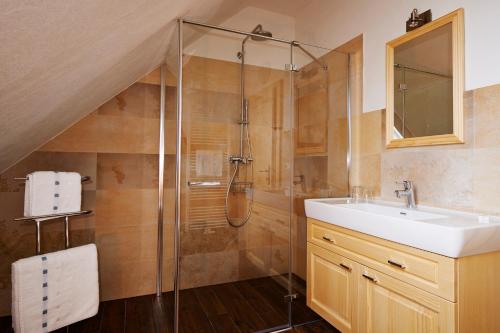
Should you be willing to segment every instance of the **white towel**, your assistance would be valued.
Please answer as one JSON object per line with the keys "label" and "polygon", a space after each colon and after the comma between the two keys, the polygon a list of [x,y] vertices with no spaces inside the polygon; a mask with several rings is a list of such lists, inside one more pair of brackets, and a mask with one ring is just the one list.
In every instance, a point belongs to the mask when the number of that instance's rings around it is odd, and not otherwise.
{"label": "white towel", "polygon": [[12,325],[16,333],[33,332],[49,332],[95,315],[98,313],[99,301],[97,252],[95,244],[90,244],[65,250],[18,260],[12,264]]}
{"label": "white towel", "polygon": [[75,212],[81,210],[81,174],[74,172],[37,171],[27,175],[25,190],[25,195],[24,216],[36,216],[61,213]]}

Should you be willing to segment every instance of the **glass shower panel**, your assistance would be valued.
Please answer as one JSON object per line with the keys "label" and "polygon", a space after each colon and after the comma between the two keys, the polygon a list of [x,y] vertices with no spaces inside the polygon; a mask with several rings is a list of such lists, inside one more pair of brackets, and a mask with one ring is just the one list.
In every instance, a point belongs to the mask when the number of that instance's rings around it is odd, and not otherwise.
{"label": "glass shower panel", "polygon": [[[290,73],[283,68],[290,58],[290,45],[267,41],[255,41],[242,35],[183,24],[183,92],[181,198],[179,300],[179,331],[223,327],[227,330],[251,332],[287,326],[289,322],[289,305],[284,298],[288,294],[290,262],[290,232],[291,154]],[[245,39],[244,51],[241,45]]]}
{"label": "glass shower panel", "polygon": [[302,45],[293,49],[294,63],[298,66],[293,78],[295,120],[294,121],[295,130],[293,187],[294,201],[292,220],[292,279],[293,289],[297,296],[292,309],[292,324],[304,323],[312,319],[304,309],[307,281],[307,222],[305,214],[304,200],[310,198],[333,197],[346,197],[349,193],[349,167],[348,163],[349,145],[349,128],[348,95],[349,58],[348,54],[321,48]]}

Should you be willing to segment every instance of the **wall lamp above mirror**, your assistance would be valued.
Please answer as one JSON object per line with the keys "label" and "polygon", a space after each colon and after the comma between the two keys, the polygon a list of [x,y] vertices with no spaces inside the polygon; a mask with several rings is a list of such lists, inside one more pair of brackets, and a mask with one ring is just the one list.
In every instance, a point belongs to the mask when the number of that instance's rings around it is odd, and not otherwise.
{"label": "wall lamp above mirror", "polygon": [[464,125],[463,104],[464,82],[464,18],[463,9],[459,9],[453,12],[413,30],[398,38],[387,43],[386,48],[387,97],[386,120],[386,145],[390,148],[464,143]]}

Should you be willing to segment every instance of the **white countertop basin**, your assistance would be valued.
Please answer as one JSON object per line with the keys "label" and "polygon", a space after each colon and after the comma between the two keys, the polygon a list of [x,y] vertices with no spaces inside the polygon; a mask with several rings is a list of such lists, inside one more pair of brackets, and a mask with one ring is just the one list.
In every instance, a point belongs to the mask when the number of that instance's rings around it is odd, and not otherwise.
{"label": "white countertop basin", "polygon": [[355,203],[350,199],[305,199],[305,206],[306,216],[335,225],[435,253],[455,258],[500,250],[500,218],[450,210],[419,206],[415,209],[408,209],[403,205],[376,200],[368,202]]}

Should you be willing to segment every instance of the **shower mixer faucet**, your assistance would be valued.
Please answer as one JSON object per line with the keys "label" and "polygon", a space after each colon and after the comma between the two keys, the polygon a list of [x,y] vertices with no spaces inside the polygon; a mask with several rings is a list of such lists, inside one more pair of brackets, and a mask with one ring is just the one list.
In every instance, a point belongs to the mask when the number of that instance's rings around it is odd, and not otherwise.
{"label": "shower mixer faucet", "polygon": [[253,161],[253,158],[249,157],[235,156],[230,156],[229,159],[230,162],[233,163],[238,163],[247,164]]}

